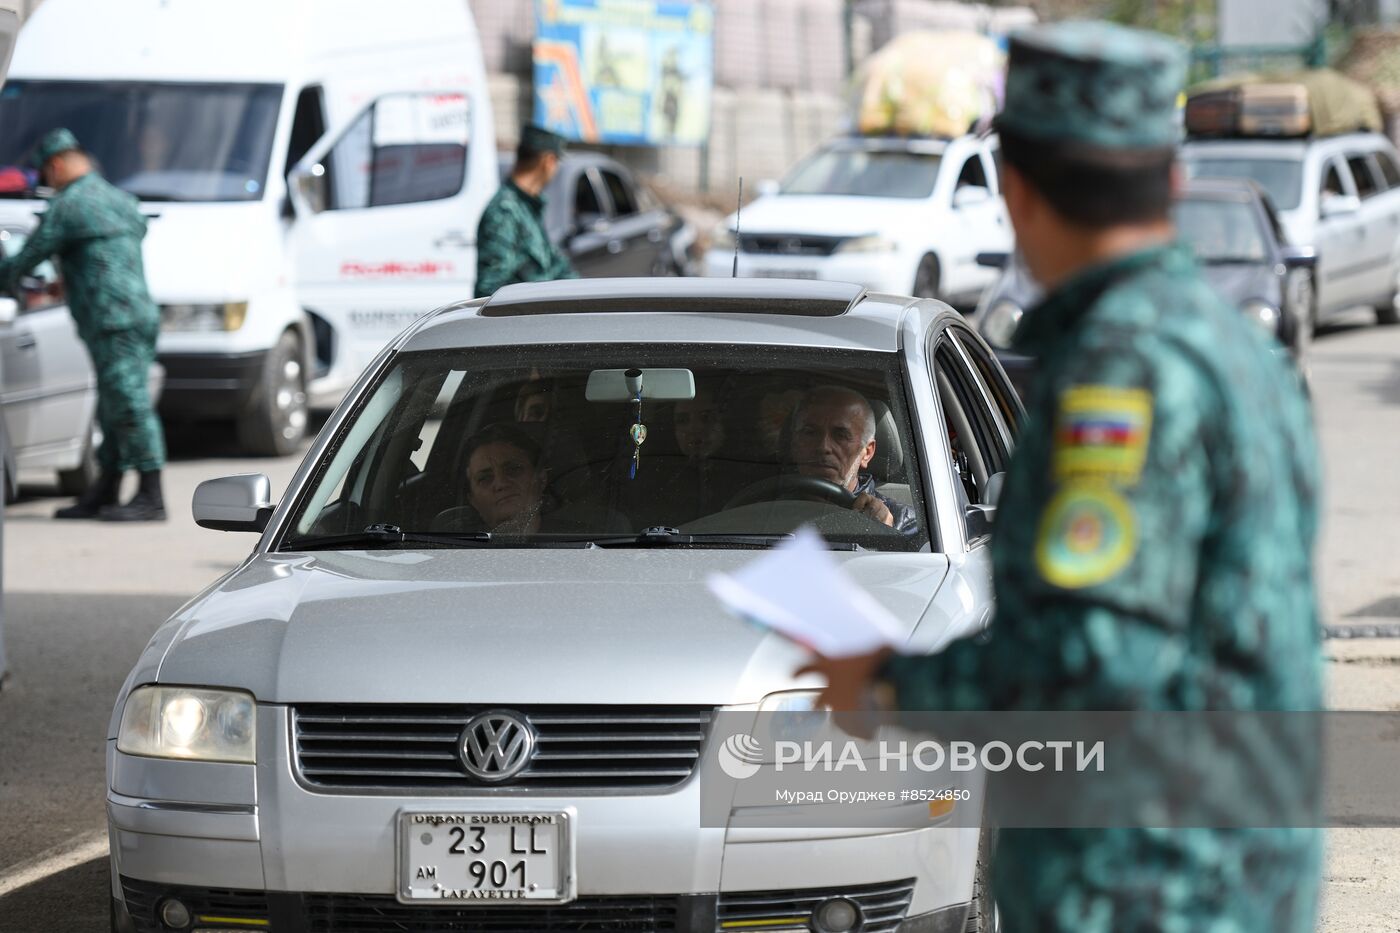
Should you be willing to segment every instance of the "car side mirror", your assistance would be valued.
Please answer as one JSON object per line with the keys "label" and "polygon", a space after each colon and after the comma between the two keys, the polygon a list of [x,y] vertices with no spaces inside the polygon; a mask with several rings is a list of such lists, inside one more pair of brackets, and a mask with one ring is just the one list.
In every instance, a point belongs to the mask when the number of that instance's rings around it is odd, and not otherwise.
{"label": "car side mirror", "polygon": [[20,308],[19,302],[15,299],[11,297],[0,296],[0,326],[12,324],[17,318],[19,314]]}
{"label": "car side mirror", "polygon": [[1320,204],[1320,216],[1324,219],[1354,214],[1360,211],[1361,207],[1360,199],[1353,195],[1347,195],[1332,193],[1327,193],[1322,196]]}
{"label": "car side mirror", "polygon": [[982,503],[967,505],[965,512],[965,518],[968,542],[989,536],[992,532],[995,519],[996,507]]}
{"label": "car side mirror", "polygon": [[1005,269],[1010,263],[1010,254],[1005,252],[989,252],[977,253],[975,259],[977,265],[988,268],[997,269]]}
{"label": "car side mirror", "polygon": [[308,167],[296,167],[289,176],[289,189],[291,202],[296,214],[309,216],[325,211],[328,205],[326,175],[324,166],[318,163]]}
{"label": "car side mirror", "polygon": [[1000,497],[1003,489],[1006,476],[1006,472],[999,472],[989,477],[983,496],[984,504],[994,508],[998,506]]}
{"label": "car side mirror", "polygon": [[1287,246],[1280,249],[1280,258],[1282,263],[1287,270],[1304,269],[1312,269],[1316,267],[1318,262],[1318,254],[1316,248],[1309,246]]}
{"label": "car side mirror", "polygon": [[193,516],[197,526],[222,531],[244,531],[261,533],[266,529],[275,508],[271,500],[271,482],[264,474],[238,474],[201,482],[195,492],[193,502]]}
{"label": "car side mirror", "polygon": [[953,209],[961,209],[986,203],[991,200],[991,193],[988,188],[976,185],[966,185],[956,190],[953,197]]}

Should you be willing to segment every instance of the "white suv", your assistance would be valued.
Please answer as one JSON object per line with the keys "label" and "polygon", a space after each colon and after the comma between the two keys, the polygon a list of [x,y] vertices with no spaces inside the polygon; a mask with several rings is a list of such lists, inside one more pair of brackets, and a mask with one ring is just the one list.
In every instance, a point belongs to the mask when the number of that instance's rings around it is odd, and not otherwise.
{"label": "white suv", "polygon": [[[880,292],[939,298],[953,303],[971,305],[996,276],[976,263],[978,252],[1010,250],[1013,238],[998,187],[995,140],[966,137],[948,140],[865,137],[854,136],[834,139],[796,166],[777,190],[762,196],[742,210],[737,272],[739,276],[822,279],[858,283]],[[727,277],[734,273],[736,216],[729,217],[715,234],[705,264],[706,275]]]}
{"label": "white suv", "polygon": [[1400,160],[1393,145],[1380,134],[1356,133],[1302,140],[1233,139],[1190,142],[1184,146],[1181,159],[1190,177],[1243,177],[1252,179],[1268,190],[1292,246],[1313,246],[1318,252],[1313,313],[1315,322],[1356,306],[1374,307],[1379,324],[1400,324],[1397,295],[1400,291]]}

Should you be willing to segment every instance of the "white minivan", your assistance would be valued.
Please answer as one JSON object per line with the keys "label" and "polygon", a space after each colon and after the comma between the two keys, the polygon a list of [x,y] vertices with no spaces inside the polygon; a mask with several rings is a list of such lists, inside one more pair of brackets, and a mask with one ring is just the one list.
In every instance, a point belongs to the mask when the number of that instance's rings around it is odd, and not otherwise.
{"label": "white minivan", "polygon": [[[497,187],[494,126],[476,28],[462,0],[144,0],[45,0],[21,31],[9,81],[0,93],[0,169],[23,166],[37,137],[57,125],[72,129],[109,180],[139,197],[151,223],[145,243],[146,276],[163,315],[158,357],[166,372],[161,412],[176,421],[234,418],[244,448],[269,455],[290,452],[305,434],[308,408],[333,405],[379,348],[423,310],[472,294],[475,271],[475,232],[480,213]],[[28,194],[0,196],[0,225],[32,224],[43,204]]]}

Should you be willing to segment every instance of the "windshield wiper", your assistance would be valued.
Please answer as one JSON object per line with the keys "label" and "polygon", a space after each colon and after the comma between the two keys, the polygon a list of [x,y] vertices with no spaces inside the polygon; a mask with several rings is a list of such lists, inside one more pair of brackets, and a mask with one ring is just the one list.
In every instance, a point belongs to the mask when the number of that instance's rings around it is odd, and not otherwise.
{"label": "windshield wiper", "polygon": [[1204,260],[1205,265],[1262,265],[1266,260],[1241,256],[1221,256],[1219,257],[1209,257]]}
{"label": "windshield wiper", "polygon": [[492,535],[487,532],[458,533],[454,532],[404,532],[399,526],[381,523],[368,526],[363,532],[332,535],[314,536],[290,540],[283,543],[283,550],[343,550],[389,548],[401,545],[416,545],[446,548],[456,547],[489,546],[492,542]]}
{"label": "windshield wiper", "polygon": [[646,548],[652,547],[741,548],[764,549],[793,538],[791,533],[763,533],[741,534],[709,533],[688,534],[669,527],[650,527],[635,535],[611,535],[587,538],[588,543],[601,548],[633,547]]}
{"label": "windshield wiper", "polygon": [[163,193],[157,193],[134,191],[128,191],[129,194],[141,201],[150,202],[185,202],[190,200],[173,194]]}

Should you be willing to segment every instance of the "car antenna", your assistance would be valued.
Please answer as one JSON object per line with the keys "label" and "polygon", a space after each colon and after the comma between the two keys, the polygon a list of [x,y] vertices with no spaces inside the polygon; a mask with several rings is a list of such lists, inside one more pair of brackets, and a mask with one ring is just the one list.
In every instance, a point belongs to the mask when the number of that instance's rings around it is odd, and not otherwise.
{"label": "car antenna", "polygon": [[741,222],[743,180],[741,175],[739,178],[739,191],[736,212],[736,222],[734,238],[735,240],[735,246],[733,262],[732,277],[737,279],[737,268],[739,255]]}

